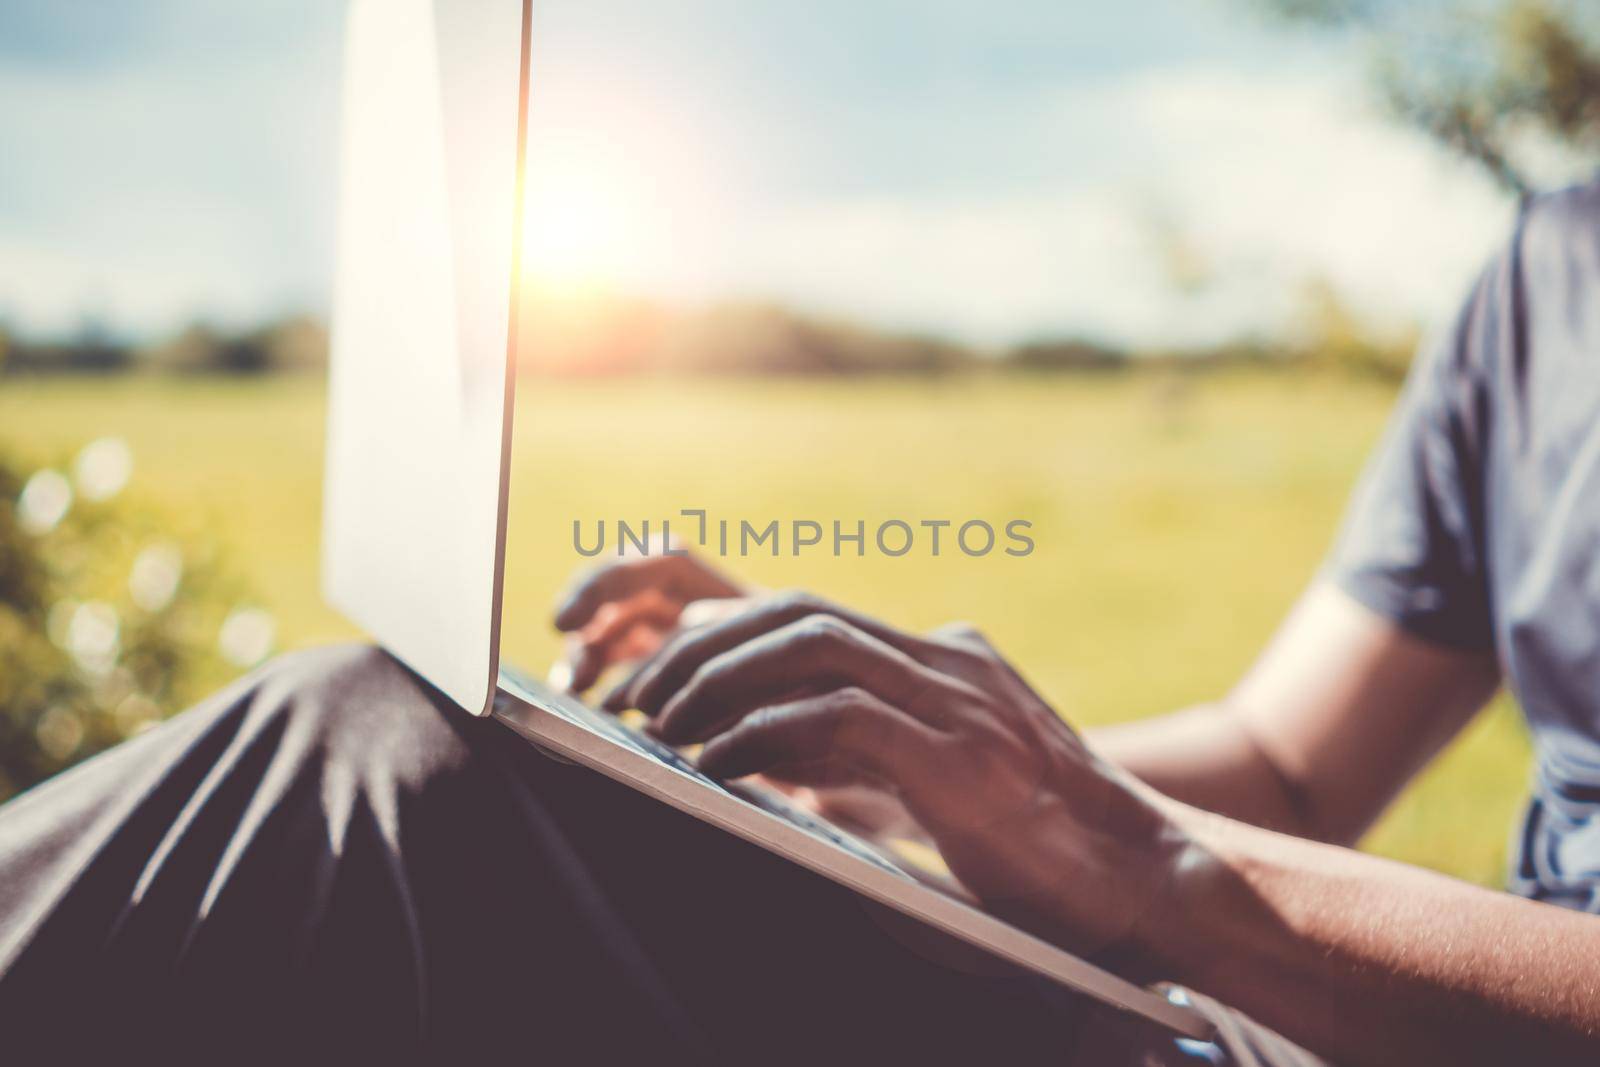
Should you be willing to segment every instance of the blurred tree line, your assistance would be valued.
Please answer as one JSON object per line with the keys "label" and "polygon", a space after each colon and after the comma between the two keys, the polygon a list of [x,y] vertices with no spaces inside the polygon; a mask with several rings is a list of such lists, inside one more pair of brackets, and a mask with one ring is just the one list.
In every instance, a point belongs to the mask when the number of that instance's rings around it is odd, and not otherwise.
{"label": "blurred tree line", "polygon": [[889,332],[842,320],[807,315],[775,304],[725,304],[694,312],[677,311],[643,299],[597,295],[581,300],[546,301],[530,294],[522,310],[521,369],[564,376],[604,376],[636,373],[738,375],[923,375],[981,372],[1093,374],[1181,370],[1199,372],[1239,367],[1288,370],[1330,370],[1390,380],[1403,378],[1417,340],[1416,329],[1387,329],[1368,320],[1333,283],[1314,278],[1302,285],[1285,331],[1274,337],[1244,337],[1213,344],[1136,349],[1073,333],[1039,336],[995,351],[936,337]]}
{"label": "blurred tree line", "polygon": [[[920,376],[982,371],[1106,373],[1178,367],[1196,371],[1243,365],[1280,368],[1333,367],[1388,378],[1402,376],[1410,356],[1410,337],[1379,337],[1331,285],[1308,282],[1292,338],[1242,340],[1180,349],[1134,350],[1076,334],[1042,336],[996,351],[924,334],[893,332],[835,318],[810,315],[773,303],[727,303],[694,310],[677,309],[644,299],[602,294],[551,299],[530,292],[524,300],[519,365],[524,372],[561,376],[671,375],[822,376],[883,375]],[[330,341],[325,325],[313,316],[296,315],[250,330],[230,331],[199,323],[152,344],[121,343],[102,329],[89,325],[69,339],[37,341],[0,329],[0,374],[99,374],[250,375],[323,371]]]}
{"label": "blurred tree line", "polygon": [[319,370],[326,365],[327,329],[315,316],[294,314],[250,329],[231,331],[203,323],[192,324],[175,335],[147,345],[118,338],[97,322],[90,320],[73,335],[53,338],[32,338],[0,325],[0,374],[101,374],[140,370],[180,374],[215,373],[248,374],[282,371]]}

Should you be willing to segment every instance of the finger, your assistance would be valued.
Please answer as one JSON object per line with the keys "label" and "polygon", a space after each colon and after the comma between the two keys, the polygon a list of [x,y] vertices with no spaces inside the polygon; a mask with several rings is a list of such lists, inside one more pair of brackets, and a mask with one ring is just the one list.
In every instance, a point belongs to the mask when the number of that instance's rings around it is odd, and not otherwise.
{"label": "finger", "polygon": [[660,634],[674,626],[680,614],[680,606],[655,590],[649,588],[622,601],[602,605],[590,622],[569,639],[567,653],[571,673],[570,690],[581,693],[594,684],[604,670],[616,663],[647,656],[658,650]]}
{"label": "finger", "polygon": [[640,676],[654,660],[647,658],[632,668],[622,681],[611,688],[602,698],[599,705],[602,709],[618,715],[634,706],[630,694]]}
{"label": "finger", "polygon": [[[821,797],[816,797],[815,790],[822,789],[831,793],[849,790],[865,784],[860,771],[825,760],[820,762],[792,764],[788,763],[774,764],[761,772],[763,779],[786,791],[804,790],[814,796],[818,805],[822,803]],[[865,792],[856,788],[855,792]]]}
{"label": "finger", "polygon": [[590,645],[574,639],[570,640],[563,661],[557,665],[559,671],[551,676],[561,678],[558,687],[575,694],[582,693],[592,687],[607,670],[618,664],[644,660],[660,647],[663,629],[648,623],[639,623],[631,627],[616,639],[604,645]]}
{"label": "finger", "polygon": [[684,605],[681,615],[681,623],[685,628],[700,627],[723,621],[750,609],[753,603],[752,598],[747,595],[728,598],[705,598],[692,601]]}
{"label": "finger", "polygon": [[748,611],[696,631],[685,631],[635,674],[628,692],[618,695],[648,714],[655,714],[672,694],[682,688],[703,664],[762,635],[810,617],[834,617],[865,634],[918,660],[923,655],[926,642],[855,612],[825,602],[806,594],[787,594],[761,602]]}
{"label": "finger", "polygon": [[[643,710],[633,695],[637,691],[641,677],[652,671],[667,646],[662,646],[632,667],[629,676],[607,693],[601,705],[606,710],[617,714],[630,709]],[[839,681],[820,675],[799,677],[794,683],[769,699],[785,701],[818,694],[838,687]],[[674,641],[681,639],[687,631],[683,631],[673,637]],[[665,695],[664,699],[670,699],[671,693]]]}
{"label": "finger", "polygon": [[811,616],[755,638],[706,662],[660,707],[652,728],[664,739],[678,744],[707,739],[731,722],[765,704],[791,699],[796,690],[858,686],[890,704],[932,719],[930,725],[941,725],[941,701],[920,699],[932,689],[965,685],[919,664],[904,653],[832,616]]}
{"label": "finger", "polygon": [[760,709],[708,743],[698,758],[700,769],[714,778],[737,778],[781,766],[792,775],[813,767],[832,781],[839,781],[839,767],[846,767],[895,789],[920,789],[933,761],[928,758],[939,735],[924,724],[863,689],[849,686],[826,694]]}
{"label": "finger", "polygon": [[897,837],[916,840],[923,837],[924,833],[896,794],[881,789],[847,785],[842,788],[824,788],[817,795],[815,807],[816,813],[842,827],[864,836],[882,838]]}
{"label": "finger", "polygon": [[659,590],[651,588],[640,591],[622,600],[603,605],[588,624],[576,632],[585,643],[604,645],[620,641],[632,628],[641,623],[659,626],[675,625],[682,612],[682,602],[670,599]]}
{"label": "finger", "polygon": [[[631,656],[612,655],[612,663],[629,659],[637,661],[624,680],[610,689],[601,701],[600,706],[616,714],[633,707],[631,695],[635,687],[665,646],[663,635],[658,633],[655,643]],[[751,602],[747,597],[696,600],[684,605],[677,618],[677,628],[685,632],[726,620],[748,609]],[[662,627],[663,632],[673,627]]]}
{"label": "finger", "polygon": [[691,557],[680,555],[652,555],[605,564],[583,575],[561,599],[555,615],[555,626],[564,631],[576,630],[588,624],[602,605],[623,600],[646,589],[653,589],[680,603],[703,598],[738,596],[738,588]]}
{"label": "finger", "polygon": [[871,839],[897,838],[932,846],[931,838],[910,813],[896,792],[881,779],[867,774],[860,769],[826,759],[820,762],[776,765],[763,771],[754,779],[785,794],[790,801],[850,832]]}

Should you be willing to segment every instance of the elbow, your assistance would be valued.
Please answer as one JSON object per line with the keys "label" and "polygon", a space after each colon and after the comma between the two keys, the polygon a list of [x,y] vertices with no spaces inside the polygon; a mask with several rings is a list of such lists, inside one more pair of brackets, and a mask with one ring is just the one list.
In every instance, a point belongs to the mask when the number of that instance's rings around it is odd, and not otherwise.
{"label": "elbow", "polygon": [[1273,813],[1266,827],[1306,839],[1348,847],[1357,843],[1368,827],[1370,820],[1351,818],[1348,804],[1339,803],[1342,798],[1331,794],[1335,787],[1298,771],[1287,761],[1278,756],[1251,730],[1244,716],[1230,714],[1248,743],[1264,792],[1271,795],[1272,801],[1266,805]]}
{"label": "elbow", "polygon": [[1303,823],[1304,831],[1300,836],[1310,840],[1348,848],[1356,847],[1370,824],[1365,820],[1357,821],[1347,818],[1341,819],[1320,810],[1314,799],[1308,799]]}

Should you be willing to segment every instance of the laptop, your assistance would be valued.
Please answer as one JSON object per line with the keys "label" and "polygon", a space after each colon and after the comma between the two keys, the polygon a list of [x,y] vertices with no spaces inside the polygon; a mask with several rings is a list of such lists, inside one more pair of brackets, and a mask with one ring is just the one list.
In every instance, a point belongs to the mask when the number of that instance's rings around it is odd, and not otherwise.
{"label": "laptop", "polygon": [[346,40],[342,159],[323,537],[323,587],[328,601],[468,714],[492,717],[550,755],[572,761],[790,860],[922,925],[928,937],[958,939],[1001,966],[1026,971],[1185,1036],[1205,1039],[1212,1027],[1198,1014],[984,913],[952,883],[903,856],[845,832],[767,789],[710,780],[682,755],[624,723],[499,662],[519,280],[518,258],[530,75],[530,0],[351,0]]}

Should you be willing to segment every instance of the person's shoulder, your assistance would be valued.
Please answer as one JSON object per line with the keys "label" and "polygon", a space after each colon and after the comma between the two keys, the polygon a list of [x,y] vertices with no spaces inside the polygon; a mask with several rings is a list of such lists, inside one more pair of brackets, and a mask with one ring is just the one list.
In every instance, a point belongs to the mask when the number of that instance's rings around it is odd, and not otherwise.
{"label": "person's shoulder", "polygon": [[1497,380],[1499,370],[1527,340],[1520,324],[1531,318],[1565,314],[1563,304],[1576,298],[1588,300],[1595,287],[1590,280],[1600,280],[1600,176],[1590,181],[1525,196],[1518,206],[1516,222],[1481,268],[1454,316],[1439,326],[1418,361],[1416,377],[1437,382],[1457,382],[1467,378],[1483,382]]}
{"label": "person's shoulder", "polygon": [[1521,251],[1524,258],[1539,262],[1571,263],[1575,254],[1592,266],[1600,262],[1600,190],[1600,176],[1588,181],[1552,191],[1530,194],[1523,203],[1519,228]]}

